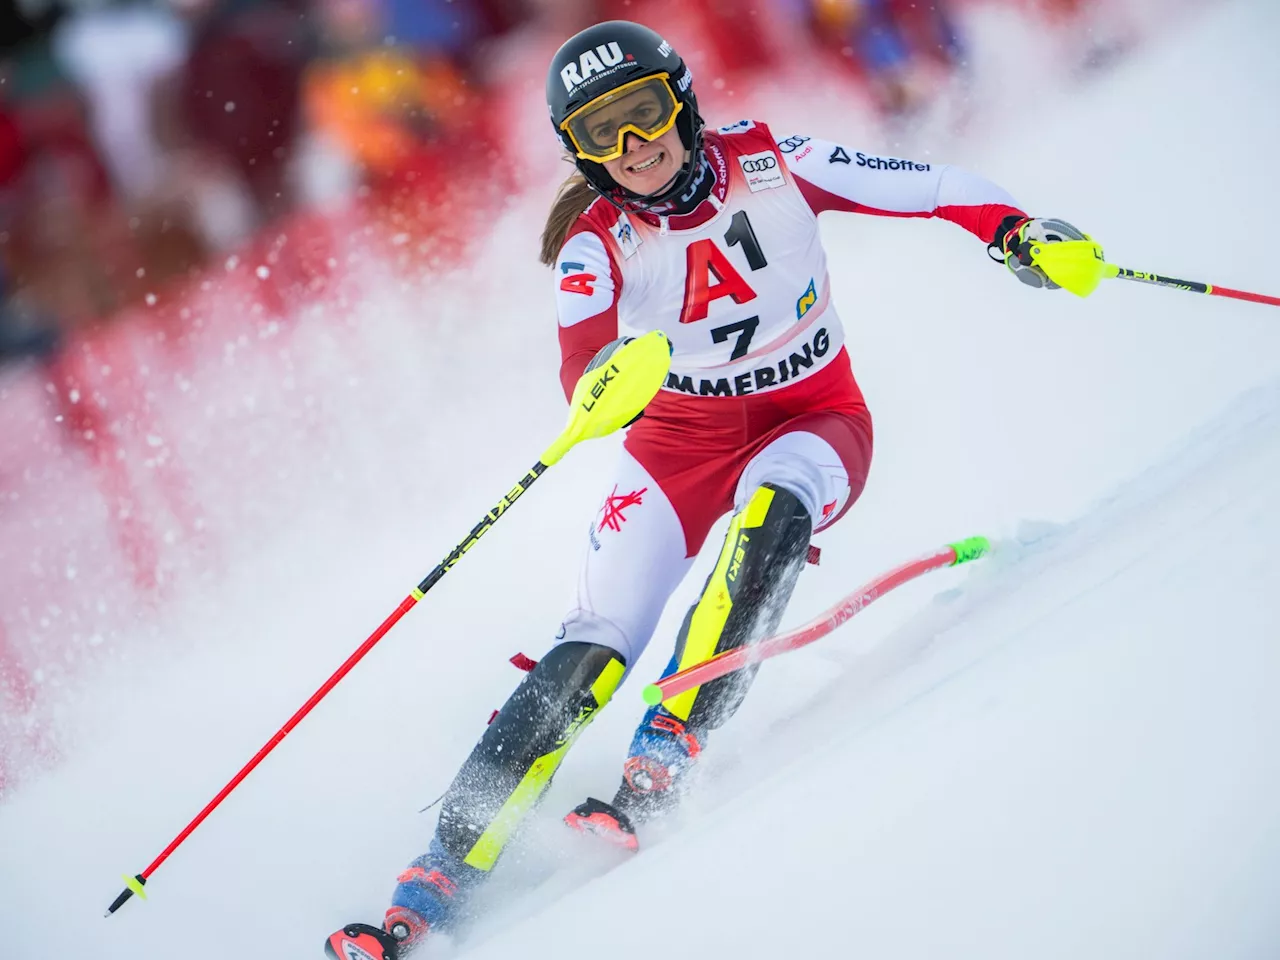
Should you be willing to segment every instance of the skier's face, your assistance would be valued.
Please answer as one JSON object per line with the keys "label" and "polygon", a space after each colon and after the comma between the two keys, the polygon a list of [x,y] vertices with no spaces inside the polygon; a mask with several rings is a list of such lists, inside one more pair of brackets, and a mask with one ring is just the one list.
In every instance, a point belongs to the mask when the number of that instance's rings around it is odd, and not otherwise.
{"label": "skier's face", "polygon": [[626,151],[620,158],[604,162],[605,169],[619,185],[637,195],[648,196],[660,193],[677,176],[688,157],[677,128],[673,127],[655,141],[647,141],[631,132],[626,135]]}

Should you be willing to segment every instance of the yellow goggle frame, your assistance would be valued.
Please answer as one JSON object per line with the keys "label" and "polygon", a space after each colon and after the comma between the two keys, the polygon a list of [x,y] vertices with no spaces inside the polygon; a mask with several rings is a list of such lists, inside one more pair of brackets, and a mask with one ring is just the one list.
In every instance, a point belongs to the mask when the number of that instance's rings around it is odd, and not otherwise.
{"label": "yellow goggle frame", "polygon": [[[572,113],[560,125],[560,129],[568,136],[574,147],[578,158],[601,163],[621,157],[625,152],[625,138],[628,133],[634,133],[647,141],[656,140],[671,130],[684,106],[671,87],[669,73],[661,72],[631,81],[592,100]],[[661,123],[647,130],[629,122],[618,128],[615,146],[609,151],[601,152],[600,146],[587,138],[584,130],[575,125],[600,108],[618,100],[646,85],[651,85],[657,80],[665,90],[669,105],[669,113]]]}

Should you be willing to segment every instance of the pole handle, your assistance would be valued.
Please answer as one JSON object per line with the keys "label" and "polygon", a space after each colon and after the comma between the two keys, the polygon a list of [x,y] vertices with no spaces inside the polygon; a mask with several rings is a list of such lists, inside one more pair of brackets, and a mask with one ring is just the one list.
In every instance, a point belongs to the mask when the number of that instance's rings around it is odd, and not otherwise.
{"label": "pole handle", "polygon": [[1123,267],[1105,261],[1103,248],[1090,238],[1081,240],[1035,243],[1029,251],[1033,263],[1041,268],[1056,284],[1081,297],[1088,297],[1103,279],[1120,279],[1189,292],[1230,298],[1280,307],[1280,298],[1267,295],[1236,290],[1199,281],[1179,279]]}

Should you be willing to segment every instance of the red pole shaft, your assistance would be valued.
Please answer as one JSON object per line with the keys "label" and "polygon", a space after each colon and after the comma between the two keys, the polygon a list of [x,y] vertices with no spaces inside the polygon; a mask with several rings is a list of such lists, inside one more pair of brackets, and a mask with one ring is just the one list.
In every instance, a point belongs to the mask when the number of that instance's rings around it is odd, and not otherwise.
{"label": "red pole shaft", "polygon": [[932,554],[904,564],[876,578],[859,588],[814,620],[798,628],[754,644],[727,652],[658,681],[646,691],[646,701],[652,704],[660,701],[652,688],[660,690],[663,701],[732,672],[809,644],[830,633],[889,591],[930,571],[957,563],[957,552],[950,545]]}
{"label": "red pole shaft", "polygon": [[362,659],[403,616],[418,602],[411,594],[404,599],[394,611],[253,757],[245,765],[140,875],[143,880],[147,879],[258,765]]}
{"label": "red pole shaft", "polygon": [[1280,298],[1221,287],[1215,285],[1208,291],[1212,295],[1225,297],[1259,303],[1276,306],[1280,306]]}
{"label": "red pole shaft", "polygon": [[127,885],[107,909],[105,916],[111,916],[136,893],[140,894],[148,878],[258,765],[364,657],[385,635],[470,549],[505,513],[516,499],[529,489],[547,469],[547,465],[539,460],[525,475],[480,521],[440,564],[436,566],[364,642],[208,804],[142,873],[126,879]]}

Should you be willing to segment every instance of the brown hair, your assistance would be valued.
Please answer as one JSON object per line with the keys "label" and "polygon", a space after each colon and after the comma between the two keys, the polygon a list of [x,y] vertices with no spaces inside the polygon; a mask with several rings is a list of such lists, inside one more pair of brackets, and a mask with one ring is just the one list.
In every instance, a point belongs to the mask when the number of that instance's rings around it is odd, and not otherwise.
{"label": "brown hair", "polygon": [[541,237],[541,247],[540,260],[544,265],[553,266],[569,231],[576,220],[591,204],[598,195],[582,174],[575,171],[560,187],[547,218]]}

